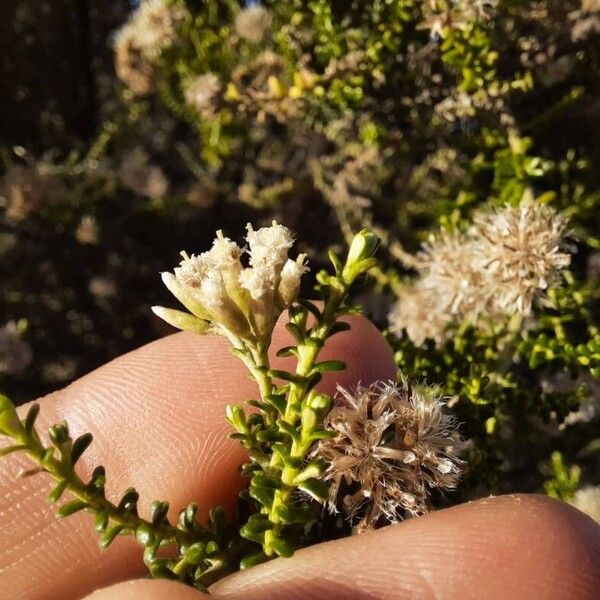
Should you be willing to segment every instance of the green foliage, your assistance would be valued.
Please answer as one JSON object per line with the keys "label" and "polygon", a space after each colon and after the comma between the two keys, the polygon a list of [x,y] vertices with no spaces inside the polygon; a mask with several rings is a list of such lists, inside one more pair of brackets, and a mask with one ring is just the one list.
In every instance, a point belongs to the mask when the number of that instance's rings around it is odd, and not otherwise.
{"label": "green foliage", "polygon": [[571,500],[579,488],[581,472],[578,466],[567,467],[560,452],[553,452],[550,461],[553,477],[544,483],[544,488],[547,494],[551,497],[566,501]]}
{"label": "green foliage", "polygon": [[92,434],[86,433],[73,440],[66,422],[51,426],[48,431],[49,447],[43,444],[35,428],[35,422],[40,409],[38,404],[32,404],[24,420],[19,419],[14,407],[6,397],[0,395],[0,434],[9,437],[12,443],[0,452],[3,456],[16,452],[25,452],[38,467],[22,475],[31,476],[41,472],[49,473],[56,481],[48,496],[49,502],[58,503],[66,492],[71,498],[58,507],[57,516],[62,519],[81,511],[94,514],[94,526],[100,537],[99,546],[106,550],[119,535],[132,535],[144,549],[143,560],[152,576],[177,580],[204,589],[215,580],[230,572],[241,547],[235,540],[231,524],[226,522],[222,509],[212,508],[206,527],[197,518],[197,505],[193,501],[181,511],[176,524],[172,524],[167,515],[169,508],[168,502],[154,501],[150,507],[148,520],[138,515],[138,492],[133,488],[127,489],[117,503],[110,502],[105,493],[106,475],[104,467],[99,466],[94,469],[88,481],[83,481],[74,468],[92,441]]}
{"label": "green foliage", "polygon": [[297,344],[279,350],[280,355],[295,356],[297,360],[296,372],[270,369],[266,348],[252,342],[233,345],[232,352],[246,364],[259,386],[260,399],[245,402],[254,412],[247,412],[243,406],[227,406],[226,417],[236,432],[232,434],[248,452],[249,462],[242,466],[242,474],[249,479],[249,486],[240,495],[250,505],[247,521],[242,515],[239,536],[234,525],[226,521],[221,507],[212,508],[206,527],[197,519],[197,504],[193,501],[181,511],[176,525],[168,521],[169,502],[155,501],[150,508],[150,519],[138,515],[138,491],[128,488],[115,505],[105,495],[106,474],[103,466],[96,467],[87,483],[76,473],[75,466],[93,440],[89,432],[73,440],[66,422],[50,427],[48,433],[51,445],[45,447],[34,427],[40,405],[33,404],[24,420],[20,419],[15,408],[8,398],[0,395],[0,434],[11,439],[11,444],[1,450],[0,457],[16,452],[25,452],[37,466],[23,475],[29,476],[42,472],[49,473],[56,481],[47,498],[56,504],[66,492],[73,498],[59,506],[57,517],[64,518],[81,511],[94,513],[94,527],[100,535],[100,547],[105,549],[120,535],[132,535],[144,549],[144,562],[152,576],[178,580],[204,589],[214,581],[241,567],[245,568],[275,556],[290,557],[295,549],[316,541],[321,519],[312,502],[324,503],[329,489],[320,478],[327,465],[308,456],[314,443],[332,434],[321,427],[333,399],[315,390],[324,373],[342,370],[346,364],[337,360],[318,361],[319,352],[328,338],[350,327],[339,320],[345,315],[359,313],[360,309],[347,301],[351,288],[372,266],[379,239],[368,231],[361,231],[355,238],[344,263],[332,252],[333,276],[322,270],[317,276],[322,308],[307,300],[291,305],[287,327]]}

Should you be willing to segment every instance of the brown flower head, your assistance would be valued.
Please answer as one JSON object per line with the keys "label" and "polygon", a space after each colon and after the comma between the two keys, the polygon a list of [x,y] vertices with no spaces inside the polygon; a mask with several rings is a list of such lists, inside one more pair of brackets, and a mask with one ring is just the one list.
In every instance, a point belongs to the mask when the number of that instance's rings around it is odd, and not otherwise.
{"label": "brown flower head", "polygon": [[358,530],[363,531],[387,522],[398,522],[405,514],[420,515],[430,510],[430,492],[436,488],[444,490],[455,488],[464,465],[458,456],[463,445],[455,419],[443,411],[444,404],[432,388],[412,385],[408,379],[402,378],[399,383],[377,383],[367,387],[359,387],[352,393],[340,387],[337,404],[325,419],[324,428],[337,434],[334,438],[320,441],[314,453],[328,464],[324,477],[329,484],[329,508],[336,513],[341,508],[352,522],[358,522]]}

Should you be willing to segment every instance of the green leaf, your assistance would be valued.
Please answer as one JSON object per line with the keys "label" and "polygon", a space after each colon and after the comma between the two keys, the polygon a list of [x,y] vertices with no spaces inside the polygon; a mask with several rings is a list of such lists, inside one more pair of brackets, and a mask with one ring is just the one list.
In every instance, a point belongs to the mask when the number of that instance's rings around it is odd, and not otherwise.
{"label": "green leaf", "polygon": [[26,417],[24,426],[27,433],[30,435],[33,430],[36,420],[40,410],[40,406],[38,403],[34,403],[30,408],[28,412]]}
{"label": "green leaf", "polygon": [[157,501],[152,502],[150,509],[151,521],[154,526],[157,526],[163,523],[167,515],[169,508],[169,503],[165,501]]}
{"label": "green leaf", "polygon": [[301,384],[303,383],[305,378],[299,375],[295,374],[282,370],[272,369],[267,372],[270,377],[281,379],[285,381],[288,381],[296,383]]}
{"label": "green leaf", "polygon": [[299,484],[298,488],[308,494],[314,499],[319,502],[322,503],[327,499],[328,495],[328,488],[326,484],[322,481],[318,479],[314,478],[309,478]]}
{"label": "green leaf", "polygon": [[336,321],[330,329],[329,337],[330,337],[338,333],[348,331],[351,329],[351,325],[349,323],[342,321]]}
{"label": "green leaf", "polygon": [[0,394],[0,433],[17,439],[23,433],[24,428],[19,418],[15,408],[11,401],[4,395]]}
{"label": "green leaf", "polygon": [[118,524],[111,527],[107,528],[100,538],[99,544],[102,549],[106,549],[114,540],[119,534],[125,530],[125,526]]}
{"label": "green leaf", "polygon": [[287,346],[282,348],[277,351],[276,356],[281,357],[299,356],[298,355],[298,350],[297,346]]}
{"label": "green leaf", "polygon": [[308,507],[303,507],[283,505],[279,505],[276,509],[276,514],[284,525],[303,524],[313,521],[315,518],[315,514]]}
{"label": "green leaf", "polygon": [[314,365],[311,371],[311,373],[319,372],[317,373],[341,371],[347,367],[346,366],[345,362],[338,360],[326,360],[328,361],[323,361]]}
{"label": "green leaf", "polygon": [[19,444],[20,445],[16,445],[10,446],[0,449],[0,457],[6,456],[15,452],[22,451],[22,450],[26,450],[29,448],[25,445]]}
{"label": "green leaf", "polygon": [[89,508],[89,504],[87,502],[80,500],[75,500],[68,502],[60,507],[57,512],[57,516],[60,518],[64,518],[82,510]]}
{"label": "green leaf", "polygon": [[285,540],[281,538],[272,538],[269,543],[270,548],[275,551],[278,556],[283,557],[289,558],[293,555],[294,551],[291,545]]}
{"label": "green leaf", "polygon": [[106,481],[106,474],[104,466],[99,465],[94,469],[87,487],[90,492],[102,495],[104,495],[104,489]]}
{"label": "green leaf", "polygon": [[300,433],[298,429],[293,425],[282,419],[278,419],[276,423],[280,431],[285,433],[291,437],[292,439],[296,440],[300,438]]}
{"label": "green leaf", "polygon": [[256,553],[245,556],[240,562],[240,569],[245,569],[250,568],[262,563],[266,562],[269,558],[264,552],[261,551]]}
{"label": "green leaf", "polygon": [[125,492],[117,507],[118,511],[131,511],[135,510],[139,496],[139,494],[136,489],[132,488],[128,488]]}
{"label": "green leaf", "polygon": [[287,396],[284,394],[271,394],[265,397],[265,401],[275,407],[280,414],[284,414],[287,407]]}
{"label": "green leaf", "polygon": [[138,526],[135,532],[136,539],[142,546],[146,547],[152,545],[154,542],[154,533],[149,525],[143,524]]}
{"label": "green leaf", "polygon": [[59,480],[56,484],[52,489],[48,496],[49,502],[53,503],[58,501],[68,486],[68,482],[65,480]]}
{"label": "green leaf", "polygon": [[240,535],[245,539],[259,543],[263,543],[265,532],[271,528],[271,524],[266,515],[260,514],[254,514],[249,518],[247,523],[240,528]]}
{"label": "green leaf", "polygon": [[108,510],[101,510],[95,515],[94,524],[95,530],[100,533],[104,532],[108,526],[109,520]]}
{"label": "green leaf", "polygon": [[93,437],[91,433],[85,433],[76,439],[73,443],[71,454],[71,464],[75,465],[78,460],[93,441]]}

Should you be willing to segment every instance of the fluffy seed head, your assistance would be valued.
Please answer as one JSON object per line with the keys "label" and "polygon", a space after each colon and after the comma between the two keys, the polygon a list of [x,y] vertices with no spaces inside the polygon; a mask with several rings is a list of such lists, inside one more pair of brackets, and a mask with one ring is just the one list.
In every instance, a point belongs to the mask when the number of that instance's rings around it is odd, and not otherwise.
{"label": "fluffy seed head", "polygon": [[115,59],[115,65],[118,77],[136,94],[144,95],[152,91],[154,66],[163,51],[174,44],[177,38],[177,30],[179,25],[188,15],[187,11],[179,6],[168,5],[162,0],[143,0],[127,21],[116,34],[114,39]]}
{"label": "fluffy seed head", "polygon": [[329,506],[334,511],[343,510],[351,521],[358,522],[359,532],[386,522],[397,522],[406,514],[419,515],[430,510],[430,494],[433,489],[449,490],[455,487],[462,471],[462,462],[458,457],[462,444],[455,419],[443,411],[443,402],[430,387],[414,386],[405,378],[397,384],[380,382],[367,387],[359,387],[353,392],[338,387],[337,404],[325,419],[324,428],[337,434],[334,438],[319,442],[314,454],[329,464],[324,477],[329,484]]}
{"label": "fluffy seed head", "polygon": [[419,275],[414,284],[403,289],[389,317],[391,331],[398,333],[405,331],[416,345],[421,345],[428,337],[440,342],[448,337],[447,327],[450,323],[469,320],[475,323],[483,319],[508,317],[516,313],[525,316],[531,315],[534,303],[548,305],[547,289],[559,282],[561,270],[571,264],[565,241],[567,222],[564,217],[548,206],[526,200],[517,207],[507,206],[493,211],[483,210],[474,214],[473,225],[467,233],[444,233],[429,241],[418,256]]}
{"label": "fluffy seed head", "polygon": [[185,98],[187,103],[194,108],[205,118],[211,117],[215,112],[217,100],[222,90],[222,85],[217,75],[209,72],[198,76],[188,88],[185,93]]}
{"label": "fluffy seed head", "polygon": [[246,8],[239,13],[235,20],[235,28],[238,35],[242,38],[253,43],[258,43],[262,41],[271,28],[272,22],[272,13],[266,8],[259,5],[254,5]]}

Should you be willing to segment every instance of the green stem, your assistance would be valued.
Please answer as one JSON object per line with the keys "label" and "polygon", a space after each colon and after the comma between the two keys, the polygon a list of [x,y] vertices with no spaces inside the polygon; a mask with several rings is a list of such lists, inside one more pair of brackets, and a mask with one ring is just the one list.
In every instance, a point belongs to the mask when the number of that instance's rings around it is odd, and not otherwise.
{"label": "green stem", "polygon": [[20,436],[20,443],[25,446],[24,450],[37,465],[50,474],[57,480],[67,482],[67,490],[76,498],[86,503],[94,513],[105,512],[113,523],[120,525],[133,532],[142,527],[150,530],[157,539],[172,541],[180,545],[187,545],[211,537],[209,530],[203,530],[197,534],[193,535],[189,532],[180,530],[167,523],[156,525],[140,517],[136,514],[120,510],[117,506],[105,498],[103,494],[94,493],[78,475],[71,464],[57,459],[49,454],[33,430],[31,433],[25,432]]}
{"label": "green stem", "polygon": [[[298,362],[296,372],[299,382],[291,382],[284,420],[293,425],[299,420],[300,436],[291,442],[290,454],[292,458],[304,459],[313,443],[311,435],[318,424],[312,418],[308,424],[303,418],[302,408],[312,397],[313,391],[306,393],[306,389],[309,382],[309,375],[313,368],[320,351],[338,317],[340,308],[347,294],[348,285],[343,284],[338,288],[334,288],[322,314],[320,322],[313,327],[310,336],[311,344],[298,344]],[[282,467],[281,482],[281,487],[275,491],[273,503],[268,513],[269,519],[274,526],[272,530],[265,533],[265,546],[268,552],[270,538],[279,538],[282,526],[278,513],[278,508],[289,504],[293,494],[297,487],[294,483],[303,466],[297,467],[286,465],[281,465],[278,456],[273,454],[271,464]]]}

